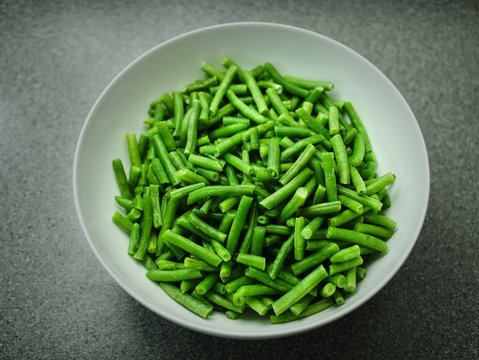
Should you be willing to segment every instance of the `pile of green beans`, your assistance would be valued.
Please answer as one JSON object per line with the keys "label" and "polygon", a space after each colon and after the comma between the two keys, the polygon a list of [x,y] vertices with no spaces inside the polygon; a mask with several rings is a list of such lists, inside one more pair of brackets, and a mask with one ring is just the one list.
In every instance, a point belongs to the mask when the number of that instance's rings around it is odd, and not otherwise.
{"label": "pile of green beans", "polygon": [[270,62],[245,71],[228,58],[222,58],[222,70],[205,61],[200,67],[206,76],[150,103],[145,133],[138,137],[130,132],[126,136],[130,162],[127,175],[121,159],[112,162],[120,194],[115,197],[118,208],[111,219],[129,235],[128,253],[147,268],[146,276],[159,284],[168,295],[185,307],[206,320],[214,310],[223,311],[228,318],[235,319],[248,309],[268,318],[275,324],[303,318],[333,306],[341,306],[366,274],[365,264],[388,251],[387,240],[393,236],[397,224],[383,213],[390,205],[387,187],[395,181],[392,172],[379,177],[376,173],[376,159],[363,123],[351,102],[332,99],[327,93],[335,87],[332,82],[301,79],[290,75],[282,75]]}

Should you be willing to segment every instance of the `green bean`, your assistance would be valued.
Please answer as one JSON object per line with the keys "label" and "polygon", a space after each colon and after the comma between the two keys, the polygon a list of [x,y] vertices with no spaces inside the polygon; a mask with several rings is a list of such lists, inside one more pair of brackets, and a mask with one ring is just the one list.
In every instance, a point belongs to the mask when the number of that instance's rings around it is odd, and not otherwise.
{"label": "green bean", "polygon": [[[150,167],[158,180],[159,184],[163,185],[168,184],[170,184],[170,180],[159,158],[154,158],[150,164]],[[176,177],[176,172],[175,175]]]}
{"label": "green bean", "polygon": [[[239,95],[244,95],[248,94],[248,89],[246,84],[232,84],[227,88],[230,89],[236,94]],[[215,87],[210,87],[209,90],[211,94],[216,94],[219,88],[219,86],[213,86]]]}
{"label": "green bean", "polygon": [[264,295],[275,295],[280,294],[278,290],[266,285],[260,284],[253,284],[249,285],[243,285],[235,292],[233,297],[233,301],[236,305],[240,305],[245,300],[241,298],[253,296]]}
{"label": "green bean", "polygon": [[289,236],[289,237],[282,245],[269,271],[268,272],[269,276],[273,279],[277,279],[276,278],[284,263],[287,257],[293,249],[294,233]]}
{"label": "green bean", "polygon": [[203,277],[200,271],[196,269],[192,268],[184,268],[186,269],[168,270],[151,270],[146,273],[146,275],[150,280],[164,282],[175,282],[179,281],[186,280],[198,279]]}
{"label": "green bean", "polygon": [[149,166],[147,173],[147,180],[149,185],[159,185],[159,181],[154,173],[153,169],[150,167]]}
{"label": "green bean", "polygon": [[192,164],[205,169],[222,172],[221,171],[223,170],[223,166],[221,164],[217,159],[213,159],[193,154],[190,154],[188,158],[189,162]]}
{"label": "green bean", "polygon": [[272,81],[266,80],[259,80],[261,81],[257,81],[257,83],[260,88],[264,88],[266,89],[271,88],[275,90],[277,94],[281,94],[283,91],[283,86]]}
{"label": "green bean", "polygon": [[200,112],[200,101],[195,99],[193,102],[188,120],[186,132],[186,144],[184,147],[185,154],[192,154],[195,152],[197,144],[198,120]]}
{"label": "green bean", "polygon": [[167,230],[163,235],[164,239],[168,242],[173,244],[195,256],[213,266],[217,266],[221,263],[221,259],[215,254],[205,249],[201,246],[195,243],[190,240],[185,238],[180,235],[176,234],[170,230]]}
{"label": "green bean", "polygon": [[178,189],[173,190],[170,194],[170,198],[175,199],[179,199],[187,196],[193,191],[201,188],[205,186],[205,182],[199,182],[201,183],[196,183],[182,187]]}
{"label": "green bean", "polygon": [[231,259],[231,255],[221,243],[215,240],[211,240],[211,245],[215,253],[225,262],[230,260]]}
{"label": "green bean", "polygon": [[244,74],[245,81],[257,107],[258,107],[258,110],[261,115],[265,115],[268,111],[268,107],[259,87],[255,79],[252,74],[248,71],[243,71],[243,76]]}
{"label": "green bean", "polygon": [[305,168],[289,182],[281,188],[276,191],[268,197],[262,200],[259,204],[269,210],[270,210],[285,200],[302,185],[312,176],[312,172],[309,168]]}
{"label": "green bean", "polygon": [[173,106],[174,120],[175,128],[173,134],[173,136],[178,137],[180,133],[181,127],[183,121],[184,115],[184,105],[183,98],[181,92],[175,91],[173,91]]}
{"label": "green bean", "polygon": [[217,83],[217,80],[216,75],[205,80],[199,81],[194,82],[196,83],[189,84],[183,87],[182,90],[183,93],[186,94],[197,91],[202,90],[204,90]]}
{"label": "green bean", "polygon": [[322,263],[327,260],[335,253],[339,251],[338,245],[334,243],[329,243],[316,252],[306,257],[300,261],[295,263],[291,265],[291,269],[296,276],[301,274],[310,269]]}
{"label": "green bean", "polygon": [[253,233],[254,229],[257,224],[258,211],[259,211],[257,202],[253,201],[249,211],[249,216],[247,225],[247,229],[243,239],[243,241],[238,251],[240,253],[242,253],[247,254],[250,250],[253,238]]}
{"label": "green bean", "polygon": [[131,199],[132,197],[129,187],[128,182],[121,159],[114,159],[112,162],[115,177],[122,197],[127,199]]}
{"label": "green bean", "polygon": [[282,296],[277,300],[273,304],[273,310],[277,316],[281,314],[288,309],[294,304],[300,300],[310,291],[315,287],[323,280],[328,276],[328,275],[323,265],[321,265],[315,269],[304,278],[292,289]]}
{"label": "green bean", "polygon": [[[324,138],[329,140],[331,136],[329,132],[321,123],[318,119],[313,117],[303,108],[300,108],[295,110],[296,115],[305,123],[307,127],[316,133],[324,136]],[[328,117],[326,117],[327,121]]]}
{"label": "green bean", "polygon": [[306,242],[306,251],[316,251],[321,249],[330,243],[332,243],[330,241],[326,240],[311,240]]}
{"label": "green bean", "polygon": [[346,284],[344,288],[345,291],[348,292],[353,292],[356,288],[356,267],[352,267],[346,271]]}
{"label": "green bean", "polygon": [[210,104],[209,112],[212,116],[216,115],[220,104],[222,100],[238,69],[238,67],[233,65],[226,72]]}
{"label": "green bean", "polygon": [[331,226],[338,227],[347,223],[359,217],[361,214],[355,212],[351,210],[348,209],[343,211],[337,215],[329,218],[327,223]]}
{"label": "green bean", "polygon": [[[311,144],[307,144],[307,145],[303,151],[294,163],[292,167],[280,178],[279,182],[284,185],[287,183],[302,170],[303,170],[313,156],[316,151],[315,147]],[[289,149],[292,147],[288,148]]]}
{"label": "green bean", "polygon": [[220,232],[227,233],[236,215],[236,211],[235,210],[231,210],[226,212],[219,226],[218,225],[218,229]]}
{"label": "green bean", "polygon": [[138,220],[142,216],[142,212],[139,210],[135,208],[133,208],[128,214],[126,217],[130,220],[134,222]]}
{"label": "green bean", "polygon": [[210,95],[206,92],[202,91],[203,92],[199,92],[198,96],[200,103],[200,111],[198,120],[201,125],[207,124],[209,119],[209,117]]}
{"label": "green bean", "polygon": [[295,219],[294,230],[294,259],[298,261],[302,260],[304,258],[305,246],[305,239],[302,235],[301,233],[304,227],[305,221],[304,217],[298,217]]}
{"label": "green bean", "polygon": [[185,168],[186,169],[181,169],[176,172],[175,174],[179,179],[189,183],[195,184],[200,183],[209,184],[210,182],[204,177],[198,174],[197,174],[190,170]]}
{"label": "green bean", "polygon": [[227,97],[231,103],[241,114],[255,122],[261,124],[266,122],[266,118],[262,115],[246,105],[243,101],[236,96],[233,91],[229,90],[225,93]]}
{"label": "green bean", "polygon": [[158,185],[150,185],[149,188],[150,196],[152,204],[152,209],[153,225],[157,230],[163,223],[163,222],[160,209],[160,189]]}
{"label": "green bean", "polygon": [[213,306],[206,304],[190,295],[181,293],[180,289],[173,285],[169,283],[160,283],[160,285],[165,292],[174,300],[194,313],[200,316],[205,319],[209,317],[213,310]]}
{"label": "green bean", "polygon": [[245,303],[252,309],[260,315],[262,316],[266,314],[268,311],[268,307],[258,298],[251,296],[250,298],[249,296],[244,298]]}
{"label": "green bean", "polygon": [[220,174],[216,171],[204,168],[198,167],[197,170],[197,175],[199,175],[206,179],[207,181],[218,182],[220,179]]}
{"label": "green bean", "polygon": [[159,134],[163,140],[168,151],[172,151],[176,149],[176,145],[173,136],[170,131],[166,122],[163,121],[156,124],[156,128],[157,128]]}
{"label": "green bean", "polygon": [[220,278],[221,278],[224,283],[225,281],[225,279],[229,277],[232,274],[233,264],[234,266],[233,261],[226,261],[221,264],[220,273]]}
{"label": "green bean", "polygon": [[[164,143],[160,136],[157,133],[151,140],[154,147],[156,153],[172,185],[175,186],[180,183],[179,179],[176,177],[175,173],[177,170],[171,161],[168,155],[168,152]],[[155,168],[152,169],[155,171]]]}
{"label": "green bean", "polygon": [[314,133],[310,130],[306,128],[301,127],[279,126],[275,126],[274,129],[276,135],[280,137],[290,136],[295,137],[302,137],[300,138],[308,137],[314,135]]}
{"label": "green bean", "polygon": [[333,295],[334,300],[336,304],[337,305],[339,306],[344,304],[345,301],[343,296],[340,290],[341,289],[336,289],[335,293]]}
{"label": "green bean", "polygon": [[339,184],[337,188],[339,194],[346,196],[362,204],[363,204],[363,206],[371,208],[376,211],[380,211],[382,207],[382,203],[380,201],[373,198],[369,196],[361,194],[359,194],[353,190],[352,190],[340,185]]}
{"label": "green bean", "polygon": [[251,278],[244,275],[226,284],[225,287],[227,293],[233,293],[237,291],[241,286],[254,284],[254,280]]}
{"label": "green bean", "polygon": [[336,106],[332,106],[330,107],[329,108],[329,133],[331,136],[335,135],[339,133],[339,123],[338,116],[339,118],[338,110]]}
{"label": "green bean", "polygon": [[302,313],[297,316],[292,313],[288,313],[278,316],[274,315],[270,315],[270,322],[273,324],[278,324],[292,321],[312,315],[322,311],[330,307],[335,303],[330,298],[326,298],[308,306]]}
{"label": "green bean", "polygon": [[222,107],[218,110],[216,115],[212,117],[209,117],[208,122],[208,123],[202,126],[201,129],[203,130],[212,126],[220,122],[223,117],[229,115],[237,110],[235,108],[232,104],[228,103]]}
{"label": "green bean", "polygon": [[294,315],[299,316],[307,307],[314,299],[314,297],[310,295],[306,295],[299,301],[290,307],[290,310]]}
{"label": "green bean", "polygon": [[234,304],[229,300],[225,297],[212,291],[208,291],[204,296],[211,302],[224,308],[227,309],[231,310],[237,313],[242,313],[244,310],[244,305],[240,306],[238,306]]}
{"label": "green bean", "polygon": [[262,256],[264,244],[264,240],[266,231],[266,228],[261,226],[255,226],[253,231],[253,235],[251,247],[251,254],[253,255]]}
{"label": "green bean", "polygon": [[263,270],[265,269],[266,260],[265,258],[261,256],[248,254],[241,253],[236,257],[236,262],[249,266],[250,266]]}
{"label": "green bean", "polygon": [[140,225],[137,223],[133,223],[133,224],[131,228],[128,252],[129,255],[134,255],[139,241],[140,233]]}
{"label": "green bean", "polygon": [[213,130],[209,135],[210,139],[213,140],[220,138],[228,137],[244,130],[248,128],[249,126],[248,124],[240,123],[236,123],[238,124],[234,124],[226,126]]}
{"label": "green bean", "polygon": [[320,291],[320,296],[324,298],[327,298],[332,297],[336,290],[336,285],[333,284],[329,282],[325,284]]}
{"label": "green bean", "polygon": [[346,277],[342,274],[337,274],[329,276],[328,281],[329,281],[335,285],[336,285],[337,288],[344,288],[346,285]]}
{"label": "green bean", "polygon": [[283,115],[283,120],[285,117],[287,122],[294,122],[294,120],[290,114],[289,115],[289,111],[283,103],[277,92],[272,88],[267,88],[266,91],[267,98],[278,115],[279,116]]}
{"label": "green bean", "polygon": [[[238,243],[241,233],[243,227],[246,221],[251,205],[253,201],[253,198],[248,196],[242,196],[237,210],[235,219],[234,219],[229,232],[227,240],[226,248],[230,253],[234,253],[237,247]],[[234,188],[238,189],[241,186],[250,186],[248,185],[240,185]]]}
{"label": "green bean", "polygon": [[366,191],[366,186],[360,174],[356,168],[352,166],[350,166],[350,168],[351,180],[357,193],[361,195],[366,194],[367,190]]}
{"label": "green bean", "polygon": [[229,164],[236,168],[242,172],[247,175],[252,175],[253,173],[253,168],[247,163],[242,160],[236,156],[229,153],[223,155],[224,160]]}
{"label": "green bean", "polygon": [[338,199],[341,203],[341,205],[346,207],[359,214],[361,214],[364,212],[364,208],[362,204],[354,200],[343,195],[338,195]]}
{"label": "green bean", "polygon": [[211,77],[215,77],[219,80],[221,81],[224,77],[226,75],[208,62],[204,61],[201,66],[201,70],[202,70]]}
{"label": "green bean", "polygon": [[[242,142],[242,138],[250,132],[252,128],[244,131],[236,134],[230,137],[226,140],[217,145],[217,148],[214,155],[218,157],[228,152]],[[259,134],[261,135],[272,129],[274,125],[273,121],[269,121],[265,123],[257,126]]]}
{"label": "green bean", "polygon": [[284,78],[288,81],[301,87],[307,89],[313,89],[317,87],[324,88],[322,89],[328,90],[332,90],[334,87],[334,83],[330,81],[322,81],[308,80],[302,79],[288,75],[284,75]]}
{"label": "green bean", "polygon": [[339,172],[339,182],[342,184],[350,184],[350,170],[348,158],[345,146],[343,141],[341,135],[337,134],[331,138],[331,144],[332,144]]}
{"label": "green bean", "polygon": [[190,213],[187,218],[191,225],[195,227],[195,228],[203,233],[207,236],[218,241],[223,242],[225,241],[227,236],[226,234],[219,231],[210,225],[199,218],[199,217],[192,213]]}
{"label": "green bean", "polygon": [[301,235],[304,239],[308,240],[311,239],[313,233],[320,228],[324,221],[324,218],[319,216],[314,218],[301,230]]}
{"label": "green bean", "polygon": [[132,193],[133,193],[136,186],[137,186],[139,180],[140,174],[141,176],[141,171],[140,167],[132,166],[130,168],[128,179],[128,186],[131,194]]}
{"label": "green bean", "polygon": [[219,205],[220,210],[224,213],[231,209],[239,202],[239,198],[237,197],[229,197],[222,201]]}
{"label": "green bean", "polygon": [[364,216],[364,220],[368,223],[384,227],[385,228],[394,231],[397,225],[397,223],[393,220],[383,215],[371,213],[366,213]]}
{"label": "green bean", "polygon": [[153,224],[153,216],[152,203],[151,199],[148,195],[144,194],[143,197],[143,205],[144,207],[141,224],[141,229],[142,229],[139,242],[138,247],[133,257],[136,259],[141,260],[144,258],[150,239],[151,232]]}
{"label": "green bean", "polygon": [[314,135],[307,138],[301,140],[295,143],[291,146],[285,149],[281,154],[281,161],[283,161],[287,160],[291,157],[297,153],[301,151],[309,145],[307,144],[312,144],[314,145],[320,143],[324,141],[324,136],[320,135]]}
{"label": "green bean", "polygon": [[353,259],[359,256],[360,254],[360,249],[358,245],[355,245],[342,249],[333,255],[330,259],[331,263],[336,263],[348,261]]}
{"label": "green bean", "polygon": [[201,271],[206,271],[210,272],[219,270],[217,268],[201,260],[194,259],[189,257],[185,257],[184,260],[184,266],[187,268],[194,268]]}
{"label": "green bean", "polygon": [[131,165],[134,166],[138,167],[141,165],[141,161],[139,152],[137,139],[135,134],[131,133],[127,133],[126,135],[128,148],[130,157]]}
{"label": "green bean", "polygon": [[249,119],[241,117],[238,117],[227,116],[223,117],[223,126],[225,127],[227,126],[241,124],[246,125],[249,127],[251,122]]}
{"label": "green bean", "polygon": [[308,196],[308,190],[304,187],[299,187],[294,194],[290,201],[286,205],[281,212],[279,217],[279,221],[283,223],[295,213],[305,202]]}
{"label": "green bean", "polygon": [[178,263],[173,261],[157,258],[157,260],[155,262],[156,265],[158,270],[172,270],[183,269],[187,267],[182,263]]}
{"label": "green bean", "polygon": [[387,244],[382,240],[370,235],[361,233],[360,232],[346,229],[337,228],[330,226],[327,231],[326,236],[330,239],[342,240],[350,242],[356,244],[368,247],[383,253],[387,253],[388,249]]}
{"label": "green bean", "polygon": [[357,113],[354,108],[350,102],[346,102],[344,105],[344,108],[348,114],[350,119],[353,126],[358,132],[362,137],[363,139],[366,152],[368,152],[372,151],[372,149],[370,141],[366,131]]}
{"label": "green bean", "polygon": [[218,279],[218,273],[210,273],[197,285],[196,285],[195,289],[198,294],[203,295],[211,289],[212,289],[215,284],[217,283]]}
{"label": "green bean", "polygon": [[149,255],[145,255],[142,261],[142,263],[147,270],[156,270],[157,268],[156,264],[155,263],[151,258]]}
{"label": "green bean", "polygon": [[357,267],[356,268],[357,279],[362,280],[366,276],[366,272],[367,272],[366,268],[364,268],[359,266]]}
{"label": "green bean", "polygon": [[350,158],[350,164],[355,167],[358,167],[362,162],[364,158],[365,152],[365,146],[364,141],[362,136],[359,132],[355,137],[354,139],[353,146],[353,152]]}
{"label": "green bean", "polygon": [[285,91],[303,98],[305,98],[309,95],[309,91],[305,89],[300,87],[289,81],[284,78],[271,63],[266,62],[264,65],[265,69],[271,77],[273,81],[281,85]]}
{"label": "green bean", "polygon": [[268,158],[267,167],[269,175],[274,179],[276,179],[279,177],[280,169],[280,152],[278,139],[276,137],[272,137],[269,142]]}
{"label": "green bean", "polygon": [[368,224],[360,223],[356,223],[354,226],[353,230],[359,232],[368,234],[382,238],[389,239],[394,233],[394,231],[380,226]]}
{"label": "green bean", "polygon": [[338,212],[341,210],[341,202],[337,201],[322,203],[299,209],[297,212],[297,216],[304,216],[310,218],[319,216],[326,215]]}
{"label": "green bean", "polygon": [[366,189],[367,195],[371,195],[376,193],[395,181],[395,175],[390,172],[380,177],[373,180],[367,184]]}
{"label": "green bean", "polygon": [[288,226],[282,225],[270,224],[265,227],[265,231],[268,233],[270,233],[280,235],[290,235],[292,231],[291,230]]}
{"label": "green bean", "polygon": [[259,150],[260,146],[259,137],[259,132],[257,128],[255,126],[250,133],[250,136],[251,146],[253,150]]}

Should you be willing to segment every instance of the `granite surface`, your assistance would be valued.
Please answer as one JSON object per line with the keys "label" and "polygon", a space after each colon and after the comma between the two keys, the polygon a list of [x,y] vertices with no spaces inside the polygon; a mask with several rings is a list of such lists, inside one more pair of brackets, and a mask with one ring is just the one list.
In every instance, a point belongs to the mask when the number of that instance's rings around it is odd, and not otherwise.
{"label": "granite surface", "polygon": [[[92,359],[115,358],[209,359],[220,358],[324,359],[328,358],[409,359],[478,359],[479,332],[478,269],[478,133],[477,104],[479,92],[479,3],[475,1],[192,1],[19,1],[0,1],[0,192],[2,196],[0,218],[0,358]],[[267,341],[239,341],[210,337],[181,328],[157,316],[136,302],[109,276],[95,257],[83,235],[74,207],[72,189],[72,164],[76,142],[88,111],[101,91],[120,70],[148,49],[176,35],[208,25],[238,21],[261,21],[283,23],[310,29],[342,42],[367,58],[389,77],[405,97],[417,118],[428,148],[431,173],[431,191],[428,213],[418,242],[405,264],[388,285],[362,307],[332,324],[299,336]]]}

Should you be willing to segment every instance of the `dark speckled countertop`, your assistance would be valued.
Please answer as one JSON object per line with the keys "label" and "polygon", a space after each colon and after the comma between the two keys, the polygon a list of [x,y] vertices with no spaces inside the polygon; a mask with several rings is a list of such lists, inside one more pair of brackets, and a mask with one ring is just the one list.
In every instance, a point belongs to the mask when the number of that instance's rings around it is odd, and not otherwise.
{"label": "dark speckled countertop", "polygon": [[[475,1],[170,1],[8,1],[0,1],[0,191],[2,198],[0,213],[0,358],[90,359],[111,358],[212,359],[217,358],[334,359],[477,359],[479,334],[478,177],[479,3]],[[290,24],[318,32],[341,42],[362,54],[390,78],[404,96],[417,118],[428,148],[431,171],[431,190],[428,214],[416,246],[402,268],[387,286],[362,307],[332,324],[298,336],[268,341],[238,341],[211,337],[186,330],[159,317],[136,302],[104,270],[87,243],[76,215],[72,190],[72,164],[76,142],[88,111],[102,90],[120,70],[145,51],[172,37],[203,26],[236,21],[260,21]]]}

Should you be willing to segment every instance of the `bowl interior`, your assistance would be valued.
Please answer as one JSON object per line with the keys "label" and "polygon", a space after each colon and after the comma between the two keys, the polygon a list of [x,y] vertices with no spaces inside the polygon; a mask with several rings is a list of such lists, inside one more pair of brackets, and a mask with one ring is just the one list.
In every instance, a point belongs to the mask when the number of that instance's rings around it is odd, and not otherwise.
{"label": "bowl interior", "polygon": [[[98,258],[108,271],[129,294],[153,311],[170,320],[191,329],[214,335],[241,338],[268,338],[293,334],[326,324],[351,311],[366,301],[384,286],[397,271],[410,252],[419,234],[426,212],[429,193],[429,168],[424,140],[413,114],[396,88],[378,69],[352,50],[331,39],[306,30],[282,25],[258,23],[241,23],[214,26],[189,33],[166,42],[149,51],[131,64],[114,79],[97,100],[84,125],[77,146],[74,165],[74,193],[78,215],[88,240]],[[200,66],[205,59],[220,68],[220,58],[228,56],[247,70],[266,61],[272,62],[282,73],[310,79],[332,80],[336,83],[330,97],[352,101],[369,134],[378,164],[377,171],[380,175],[388,171],[395,173],[398,178],[389,191],[393,205],[386,213],[398,223],[397,233],[388,241],[389,253],[368,266],[368,275],[358,286],[357,291],[340,307],[333,307],[313,316],[290,323],[271,325],[268,320],[251,317],[232,321],[217,312],[207,320],[199,318],[170,299],[160,288],[145,277],[145,268],[127,254],[128,237],[112,223],[111,216],[117,208],[114,197],[118,192],[111,165],[112,158],[121,158],[127,170],[130,166],[125,136],[126,132],[143,133],[149,103],[157,99],[165,92],[171,92],[203,76]]]}

